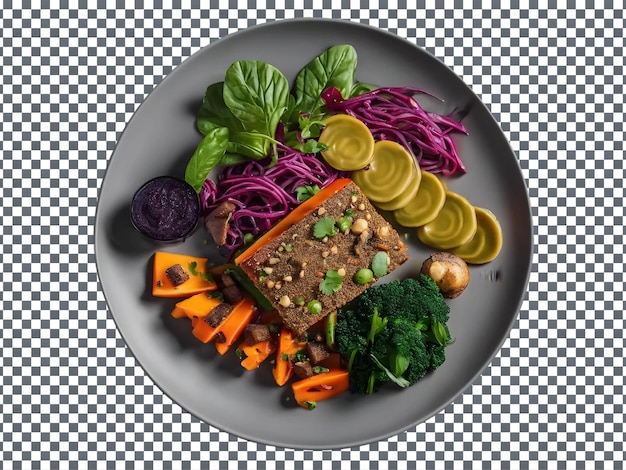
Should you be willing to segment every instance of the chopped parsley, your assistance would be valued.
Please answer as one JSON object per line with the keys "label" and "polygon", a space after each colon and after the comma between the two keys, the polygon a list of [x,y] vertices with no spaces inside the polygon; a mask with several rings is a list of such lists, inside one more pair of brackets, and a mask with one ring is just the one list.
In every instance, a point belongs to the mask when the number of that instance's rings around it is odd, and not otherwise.
{"label": "chopped parsley", "polygon": [[320,191],[319,185],[304,185],[296,188],[295,191],[296,197],[298,201],[302,202],[308,199],[315,194]]}
{"label": "chopped parsley", "polygon": [[344,277],[340,275],[337,271],[333,270],[328,270],[325,275],[319,286],[321,292],[326,295],[331,295],[337,292],[341,289]]}
{"label": "chopped parsley", "polygon": [[189,262],[188,269],[191,275],[196,276],[200,275],[199,274],[199,272],[197,270],[197,262],[195,261]]}
{"label": "chopped parsley", "polygon": [[335,224],[335,220],[330,217],[324,217],[319,219],[313,227],[313,234],[316,238],[321,239],[327,236],[332,237],[336,235],[337,231]]}
{"label": "chopped parsley", "polygon": [[302,152],[308,154],[315,154],[323,151],[328,149],[328,145],[321,143],[314,139],[308,139],[302,147]]}
{"label": "chopped parsley", "polygon": [[312,410],[316,408],[317,404],[315,401],[303,401],[302,403],[307,410]]}
{"label": "chopped parsley", "polygon": [[314,366],[312,369],[312,371],[316,374],[328,372],[329,370],[328,368],[321,366]]}

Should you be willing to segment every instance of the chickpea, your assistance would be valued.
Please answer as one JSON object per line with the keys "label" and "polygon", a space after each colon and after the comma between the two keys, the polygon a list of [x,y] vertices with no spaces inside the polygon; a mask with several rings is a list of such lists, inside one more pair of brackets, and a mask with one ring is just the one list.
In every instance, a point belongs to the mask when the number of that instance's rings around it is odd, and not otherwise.
{"label": "chickpea", "polygon": [[352,223],[351,231],[353,234],[358,235],[368,229],[368,222],[364,219],[360,218],[356,220],[355,220],[353,224]]}

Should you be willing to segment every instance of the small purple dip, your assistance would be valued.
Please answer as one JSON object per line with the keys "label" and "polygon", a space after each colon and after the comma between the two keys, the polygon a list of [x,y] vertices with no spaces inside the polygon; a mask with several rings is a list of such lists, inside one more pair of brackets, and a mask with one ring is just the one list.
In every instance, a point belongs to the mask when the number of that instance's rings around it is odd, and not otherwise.
{"label": "small purple dip", "polygon": [[199,198],[192,186],[180,179],[167,176],[161,176],[153,179],[144,184],[134,195],[131,205],[131,220],[136,229],[146,236],[158,242],[169,243],[184,241],[197,228],[200,209]]}

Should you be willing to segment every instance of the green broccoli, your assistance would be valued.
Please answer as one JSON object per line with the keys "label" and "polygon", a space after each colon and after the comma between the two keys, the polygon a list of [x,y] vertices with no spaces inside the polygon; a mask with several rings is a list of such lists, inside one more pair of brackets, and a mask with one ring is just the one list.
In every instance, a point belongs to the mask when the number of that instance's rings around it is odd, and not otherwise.
{"label": "green broccoli", "polygon": [[336,347],[348,363],[352,391],[367,394],[375,393],[385,383],[391,381],[402,387],[413,385],[428,373],[441,365],[445,360],[445,347],[451,342],[448,327],[449,308],[433,280],[424,274],[417,279],[394,280],[390,283],[369,288],[351,306],[340,309],[335,329]]}

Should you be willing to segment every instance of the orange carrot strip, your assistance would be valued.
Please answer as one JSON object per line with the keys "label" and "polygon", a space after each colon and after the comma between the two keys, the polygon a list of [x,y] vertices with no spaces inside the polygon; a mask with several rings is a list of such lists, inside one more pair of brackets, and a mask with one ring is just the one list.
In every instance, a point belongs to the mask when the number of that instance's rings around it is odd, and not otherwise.
{"label": "orange carrot strip", "polygon": [[314,403],[332,398],[348,390],[349,388],[349,374],[347,370],[341,369],[334,369],[297,381],[292,384],[292,390],[296,401],[299,406],[306,408],[310,408],[310,403]]}
{"label": "orange carrot strip", "polygon": [[217,328],[212,327],[206,322],[204,318],[197,318],[196,322],[192,330],[192,334],[199,340],[204,343],[210,342],[215,336],[217,332]]}
{"label": "orange carrot strip", "polygon": [[300,341],[295,337],[291,331],[283,327],[280,332],[275,365],[272,371],[277,385],[282,386],[286,384],[293,374],[293,363],[292,358],[294,354],[306,346],[306,343]]}
{"label": "orange carrot strip", "polygon": [[247,249],[235,258],[234,262],[237,266],[244,260],[249,258],[263,246],[269,243],[279,237],[290,227],[296,224],[331,197],[345,187],[345,186],[352,181],[348,178],[339,178],[317,193],[303,202],[269,230]]}
{"label": "orange carrot strip", "polygon": [[246,327],[252,320],[256,312],[256,306],[254,301],[251,297],[244,295],[243,299],[233,306],[233,310],[217,328],[217,332],[223,334],[225,342],[215,343],[216,348],[219,354],[224,355],[228,350],[241,335]]}
{"label": "orange carrot strip", "polygon": [[218,298],[208,296],[206,292],[201,292],[203,293],[196,294],[188,298],[177,303],[172,313],[173,317],[175,313],[179,315],[178,310],[181,310],[184,316],[191,318],[196,317],[203,318],[214,308],[221,302]]}
{"label": "orange carrot strip", "polygon": [[181,308],[177,306],[175,306],[173,310],[171,312],[171,316],[174,318],[181,318],[186,317],[185,311]]}
{"label": "orange carrot strip", "polygon": [[[165,297],[170,298],[185,297],[202,292],[217,290],[217,285],[214,281],[205,279],[200,273],[204,271],[207,262],[207,258],[157,251],[154,256],[153,265],[152,295],[156,297]],[[176,287],[165,274],[166,270],[175,264],[179,264],[189,273],[189,279]],[[192,264],[198,272],[196,275],[190,273]]]}
{"label": "orange carrot strip", "polygon": [[253,345],[249,345],[245,342],[240,345],[239,348],[247,356],[241,362],[242,367],[248,370],[252,370],[258,368],[262,362],[266,360],[275,349],[275,347],[271,340],[265,340],[267,341],[262,341]]}

